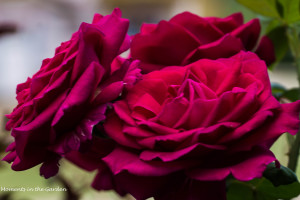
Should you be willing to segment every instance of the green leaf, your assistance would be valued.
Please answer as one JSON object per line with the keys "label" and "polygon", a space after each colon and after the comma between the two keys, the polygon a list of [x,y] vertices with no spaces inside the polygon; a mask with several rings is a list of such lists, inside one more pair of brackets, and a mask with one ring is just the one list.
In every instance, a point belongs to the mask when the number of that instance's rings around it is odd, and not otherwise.
{"label": "green leaf", "polygon": [[235,180],[231,180],[227,192],[227,200],[242,200],[240,199],[247,200],[275,200],[282,199],[286,200],[291,199],[299,195],[300,193],[300,184],[297,182],[287,185],[283,185],[276,187],[268,180],[266,178],[263,178],[259,179],[254,179],[248,182],[243,182]]}
{"label": "green leaf", "polygon": [[282,5],[283,9],[283,17],[286,22],[291,23],[292,23],[296,21],[300,20],[300,12],[299,8],[300,4],[300,0],[276,0]]}
{"label": "green leaf", "polygon": [[298,88],[293,88],[288,90],[282,85],[281,84],[272,82],[271,84],[272,90],[272,95],[277,99],[285,98],[292,102],[294,102],[300,99],[300,95],[299,91],[300,89]]}
{"label": "green leaf", "polygon": [[[286,54],[289,48],[288,43],[288,39],[286,35],[286,27],[284,26],[280,26],[276,27],[272,27],[274,28],[268,32],[267,35],[272,41],[274,46],[275,51],[276,61],[277,63],[281,61]],[[274,26],[273,23],[272,25]]]}
{"label": "green leaf", "polygon": [[281,21],[280,21],[276,19],[273,19],[269,21],[268,24],[267,28],[266,29],[266,33],[268,33],[272,31],[272,30],[281,26],[282,26],[282,25]]}
{"label": "green leaf", "polygon": [[260,184],[256,186],[259,194],[259,196],[265,197],[263,198],[268,199],[276,200],[281,199],[291,199],[298,196],[300,193],[300,186],[299,182],[295,182],[291,184],[287,185],[283,185],[276,187],[268,180],[267,179],[263,179],[263,180]]}
{"label": "green leaf", "polygon": [[278,13],[276,4],[276,0],[238,0],[236,1],[243,5],[247,7],[255,12],[256,12],[262,15],[270,17],[280,18],[280,14]]}
{"label": "green leaf", "polygon": [[263,176],[272,182],[274,186],[286,185],[291,184],[298,181],[297,177],[294,172],[290,169],[281,165],[278,169],[275,165],[275,163],[270,163],[267,167],[263,174]]}
{"label": "green leaf", "polygon": [[286,88],[282,85],[281,84],[272,82],[271,84],[272,90],[272,94],[276,99],[280,99],[285,92],[286,90]]}
{"label": "green leaf", "polygon": [[300,99],[300,97],[299,88],[294,88],[289,90],[288,90],[283,93],[282,96],[283,97],[284,97],[293,102],[294,102]]}
{"label": "green leaf", "polygon": [[250,184],[246,182],[245,183],[243,182],[235,181],[231,183],[228,191],[227,192],[227,200],[242,200],[240,199],[247,200],[253,200],[254,198],[254,196],[251,184]]}
{"label": "green leaf", "polygon": [[277,11],[279,14],[282,19],[284,16],[284,9],[281,3],[277,0],[276,1],[276,7]]}

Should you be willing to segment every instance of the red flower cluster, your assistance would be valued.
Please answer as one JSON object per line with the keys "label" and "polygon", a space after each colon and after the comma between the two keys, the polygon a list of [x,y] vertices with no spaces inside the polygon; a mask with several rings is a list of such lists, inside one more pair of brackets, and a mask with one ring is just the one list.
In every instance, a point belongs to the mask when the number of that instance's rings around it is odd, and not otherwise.
{"label": "red flower cluster", "polygon": [[[130,45],[130,38],[127,34],[128,20],[121,18],[120,10],[116,9],[111,15],[106,16],[96,15],[92,24],[83,23],[78,31],[72,37],[70,41],[64,43],[57,49],[54,58],[45,60],[39,72],[17,87],[17,97],[19,104],[8,117],[7,129],[11,130],[15,141],[6,150],[11,152],[2,160],[11,161],[13,170],[25,170],[42,163],[41,174],[47,178],[57,173],[59,159],[66,158],[86,170],[99,170],[92,186],[99,190],[114,190],[121,195],[129,193],[139,200],[153,197],[157,200],[185,200],[202,199],[219,200],[226,199],[225,180],[229,174],[242,182],[261,177],[267,165],[277,159],[269,149],[276,139],[285,132],[295,135],[299,127],[300,102],[281,104],[272,96],[267,66],[275,60],[272,42],[266,36],[259,39],[260,29],[259,21],[256,19],[244,24],[242,14],[234,14],[225,18],[202,18],[187,12],[177,15],[168,21],[162,21],[158,24],[143,25],[141,32],[135,35]],[[130,48],[130,58],[123,58],[118,55]]]}

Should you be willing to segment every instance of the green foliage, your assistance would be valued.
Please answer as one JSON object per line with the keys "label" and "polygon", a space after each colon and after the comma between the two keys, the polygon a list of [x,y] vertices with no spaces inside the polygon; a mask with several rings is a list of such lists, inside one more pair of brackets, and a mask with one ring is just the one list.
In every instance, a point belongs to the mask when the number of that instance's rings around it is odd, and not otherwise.
{"label": "green foliage", "polygon": [[227,179],[227,200],[241,200],[239,199],[247,200],[276,200],[280,199],[287,200],[295,197],[300,194],[300,184],[294,172],[284,166],[276,167],[275,163],[270,163],[267,167],[263,174],[263,177],[259,179],[254,179],[250,181],[246,182],[242,182],[237,180],[232,177]]}
{"label": "green foliage", "polygon": [[248,200],[253,200],[254,198],[254,189],[251,184],[247,182],[242,182],[238,181],[234,180],[236,181],[231,181],[230,186],[227,193],[227,200],[241,200],[239,199]]}
{"label": "green foliage", "polygon": [[300,89],[298,88],[287,89],[283,86],[281,84],[275,83],[271,83],[272,91],[273,96],[279,100],[282,99],[286,99],[292,102],[294,102],[300,99],[300,95],[299,91]]}
{"label": "green foliage", "polygon": [[281,95],[285,98],[286,98],[291,101],[294,102],[300,99],[300,97],[299,88],[293,88],[291,89],[286,91]]}
{"label": "green foliage", "polygon": [[237,0],[239,3],[247,7],[253,11],[261,15],[277,19],[280,19],[281,22],[285,24],[289,24],[294,22],[300,20],[300,13],[299,9],[300,5],[300,0],[250,0],[252,1],[246,0]]}
{"label": "green foliage", "polygon": [[288,23],[292,23],[297,21],[300,20],[300,13],[299,8],[300,4],[300,0],[277,0],[281,5],[283,9],[283,19]]}
{"label": "green foliage", "polygon": [[295,26],[295,24],[299,22],[300,18],[300,0],[235,0],[238,2],[247,7],[253,11],[259,14],[270,18],[270,22],[266,33],[273,42],[275,49],[277,63],[280,62],[288,50],[289,44],[287,35],[287,31],[290,26]]}
{"label": "green foliage", "polygon": [[263,174],[263,176],[273,183],[274,186],[287,185],[291,184],[298,181],[297,177],[294,172],[290,169],[281,165],[278,169],[275,165],[275,163],[270,163],[272,164],[269,164]]}
{"label": "green foliage", "polygon": [[[271,39],[274,46],[275,51],[276,61],[277,63],[281,61],[286,54],[289,48],[288,43],[288,39],[286,35],[286,27],[282,26],[278,26],[277,20],[273,22],[275,23],[271,23],[268,28],[269,30],[266,35]],[[277,26],[273,24],[276,23],[277,25]]]}
{"label": "green foliage", "polygon": [[272,90],[272,94],[275,98],[279,100],[282,96],[283,94],[284,92],[285,94],[286,88],[284,86],[278,83],[271,83]]}
{"label": "green foliage", "polygon": [[248,182],[243,182],[235,180],[230,180],[229,189],[228,187],[227,196],[227,200],[239,200],[243,199],[244,200],[277,200],[279,199],[288,200],[297,196],[300,194],[300,186],[299,182],[294,182],[288,185],[281,185],[277,187],[272,184],[269,180],[265,178],[260,178],[262,179],[254,179]]}
{"label": "green foliage", "polygon": [[250,0],[252,1],[246,0],[238,0],[236,1],[243,5],[247,7],[255,12],[265,16],[279,18],[280,16],[278,13],[276,6],[276,0]]}

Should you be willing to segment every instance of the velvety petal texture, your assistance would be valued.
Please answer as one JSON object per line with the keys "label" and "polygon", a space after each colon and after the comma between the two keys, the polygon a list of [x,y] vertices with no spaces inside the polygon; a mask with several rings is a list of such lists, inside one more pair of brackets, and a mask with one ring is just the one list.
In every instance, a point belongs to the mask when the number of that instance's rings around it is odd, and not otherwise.
{"label": "velvety petal texture", "polygon": [[113,109],[109,110],[103,126],[106,135],[115,142],[114,148],[105,155],[101,155],[98,159],[105,163],[106,167],[101,166],[93,185],[97,189],[114,189],[121,195],[125,193],[131,193],[137,200],[142,200],[154,196],[156,200],[175,199],[190,199],[219,200],[226,199],[225,182],[226,176],[231,175],[241,181],[247,181],[261,177],[268,164],[277,159],[269,149],[273,142],[282,134],[286,132],[295,134],[299,127],[300,101],[287,104],[280,104],[272,95],[266,64],[255,53],[242,51],[229,58],[221,58],[216,60],[202,59],[185,66],[171,66],[143,75],[122,99],[113,103]]}
{"label": "velvety petal texture", "polygon": [[[273,97],[267,68],[275,59],[273,46],[271,40],[265,36],[260,38],[260,24],[257,18],[244,24],[242,14],[236,13],[224,18],[209,17],[205,18],[186,12],[177,15],[168,21],[163,20],[157,24],[144,24],[141,28],[141,32],[131,37],[127,35],[129,20],[121,18],[121,10],[115,9],[111,15],[103,16],[96,13],[92,23],[82,23],[79,29],[68,42],[64,42],[57,48],[53,58],[44,60],[39,71],[16,88],[18,105],[8,117],[7,129],[15,139],[5,150],[9,153],[2,159],[12,164],[13,170],[25,170],[41,164],[40,173],[46,179],[58,173],[60,159],[64,157],[86,171],[98,171],[91,186],[98,190],[115,190],[121,197],[129,193],[138,200],[145,200],[152,197],[157,200],[226,200],[226,177],[231,176],[240,181],[247,181],[261,177],[267,165],[276,160],[270,148],[277,138],[286,132],[295,135],[299,127],[300,100],[292,103],[281,104]],[[130,48],[129,57],[124,58],[119,55]]]}
{"label": "velvety petal texture", "polygon": [[12,130],[12,135],[15,139],[14,143],[6,150],[10,152],[3,160],[11,162],[13,170],[24,170],[42,163],[41,174],[47,178],[56,174],[58,170],[58,162],[61,157],[72,151],[78,150],[92,140],[93,127],[105,119],[105,114],[108,103],[116,99],[121,95],[125,85],[132,85],[140,71],[137,67],[138,62],[118,58],[119,54],[128,49],[130,42],[127,32],[129,20],[121,18],[121,11],[116,8],[111,15],[104,16],[96,14],[92,24],[82,23],[79,29],[69,41],[63,43],[57,48],[53,58],[44,60],[39,71],[24,83],[17,86],[17,95],[18,105],[8,117],[10,119],[6,126],[7,130]]}
{"label": "velvety petal texture", "polygon": [[275,56],[273,44],[268,37],[264,36],[259,40],[260,30],[260,24],[258,19],[254,19],[244,24],[242,13],[236,13],[224,18],[219,18],[213,17],[203,18],[189,12],[184,12],[175,16],[168,21],[162,21],[157,24],[144,24],[141,29],[140,33],[136,34],[133,38],[131,49],[131,56],[141,61],[141,66],[143,73],[147,73],[156,70],[172,65],[183,66],[203,58],[215,59],[231,57],[242,50],[256,52],[258,56],[262,59],[269,65],[275,61]]}

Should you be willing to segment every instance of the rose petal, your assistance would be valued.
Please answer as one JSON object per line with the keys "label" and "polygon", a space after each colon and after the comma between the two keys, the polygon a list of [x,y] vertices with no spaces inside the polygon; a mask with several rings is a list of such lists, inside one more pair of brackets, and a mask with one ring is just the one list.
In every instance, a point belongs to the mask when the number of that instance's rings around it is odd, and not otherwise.
{"label": "rose petal", "polygon": [[114,110],[120,119],[124,121],[126,123],[132,126],[135,126],[136,125],[135,121],[131,118],[131,114],[128,106],[126,102],[124,101],[118,101],[113,104]]}
{"label": "rose petal", "polygon": [[[187,170],[186,173],[190,178],[202,181],[215,181],[224,180],[230,173],[237,179],[241,181],[247,181],[251,180],[255,178],[261,178],[264,171],[269,163],[273,162],[276,158],[271,151],[265,148],[257,146],[257,147],[248,152],[240,152],[236,155],[231,155],[236,158],[223,158],[228,159],[229,162],[226,167],[222,167],[222,162],[215,161],[215,166],[212,166],[212,162],[209,163],[210,167],[208,168],[201,168],[203,169],[198,168],[193,170]],[[232,164],[229,160],[233,160]]]}
{"label": "rose petal", "polygon": [[151,33],[152,32],[157,28],[157,24],[144,24],[146,23],[142,24],[140,32],[143,34]]}
{"label": "rose petal", "polygon": [[133,152],[128,149],[123,148],[119,147],[114,149],[112,153],[102,159],[110,168],[114,175],[120,174],[122,172],[127,172],[135,175],[142,176],[161,176],[169,174],[197,164],[193,161],[188,160],[168,162],[164,163],[159,161],[142,161],[135,152]]}
{"label": "rose petal", "polygon": [[223,18],[212,17],[204,18],[221,30],[224,34],[228,33],[232,31],[243,24],[243,17],[242,13],[235,13],[227,17]]}
{"label": "rose petal", "polygon": [[40,175],[45,177],[47,179],[51,177],[56,175],[58,173],[59,167],[59,161],[61,157],[59,155],[53,154],[51,154],[47,156],[48,158],[42,165],[40,169]]}
{"label": "rose petal", "polygon": [[259,44],[255,52],[259,57],[265,61],[268,66],[272,64],[276,59],[274,50],[274,46],[272,42],[267,36],[263,36],[261,39]]}
{"label": "rose petal", "polygon": [[9,163],[13,162],[16,158],[17,156],[16,151],[12,151],[11,152],[10,151],[7,155],[0,160],[5,161]]}
{"label": "rose petal", "polygon": [[103,88],[100,92],[96,97],[94,100],[94,104],[96,105],[100,105],[105,103],[110,102],[116,99],[120,96],[121,96],[123,89],[124,85],[123,81],[116,81],[118,82],[114,82],[107,86]]}
{"label": "rose petal", "polygon": [[65,99],[63,103],[57,111],[51,125],[57,130],[64,130],[69,128],[67,127],[74,127],[74,124],[76,124],[82,119],[81,113],[86,109],[86,105],[91,101],[91,96],[95,91],[103,75],[103,68],[97,63],[93,62],[92,64],[88,66],[84,72],[80,77],[76,83],[72,88],[66,99]]}
{"label": "rose petal", "polygon": [[157,134],[155,133],[145,129],[142,128],[144,127],[136,127],[128,126],[124,125],[123,130],[124,133],[134,137],[141,138],[145,138],[149,137],[154,136]]}
{"label": "rose petal", "polygon": [[43,154],[44,152],[41,154],[40,152],[36,154],[35,153],[35,157],[30,159],[31,158],[28,158],[21,160],[20,159],[18,156],[16,156],[11,166],[12,169],[16,171],[22,171],[33,167],[43,162],[43,158],[45,155]]}
{"label": "rose petal", "polygon": [[[93,62],[98,63],[99,66],[99,55],[98,55],[96,50],[103,47],[102,46],[102,45],[104,41],[104,36],[102,32],[100,32],[98,28],[92,24],[82,23],[79,29],[78,36],[79,43],[78,44],[78,53],[75,60],[73,67],[72,65],[71,78],[71,83],[75,84],[76,82],[79,78]],[[105,71],[105,72],[109,73],[110,68],[104,67]]]}
{"label": "rose petal", "polygon": [[196,15],[189,12],[184,12],[182,13],[177,15],[172,18],[169,22],[172,23],[177,24],[183,27],[189,32],[196,37],[197,37],[200,45],[206,44],[214,41],[222,37],[224,33],[217,28],[211,23],[204,18],[202,18]]}
{"label": "rose petal", "polygon": [[158,158],[164,162],[167,162],[176,160],[185,156],[194,155],[201,156],[201,154],[206,154],[211,151],[214,150],[214,151],[219,150],[220,150],[224,151],[226,148],[225,146],[219,145],[211,145],[200,143],[198,143],[196,144],[183,149],[172,151],[174,152],[164,152],[154,151],[144,150],[140,155],[140,159],[144,160],[145,161],[156,160],[154,159]]}
{"label": "rose petal", "polygon": [[260,33],[260,24],[258,19],[254,19],[239,27],[230,33],[232,35],[241,39],[242,43],[246,50],[252,50],[255,46],[259,37]]}
{"label": "rose petal", "polygon": [[89,145],[89,149],[85,152],[75,151],[70,152],[65,156],[67,159],[81,168],[88,171],[92,171],[100,167],[102,162],[101,157],[103,157],[109,154],[113,150],[114,146],[115,145],[113,141],[109,139],[101,139],[96,137],[95,136]]}
{"label": "rose petal", "polygon": [[[183,28],[178,25],[169,23],[165,21],[161,21],[157,26],[157,29],[150,34],[139,34],[134,37],[132,42],[131,51],[131,56],[135,59],[141,60],[142,63],[157,63],[170,66],[175,65],[180,65],[181,61],[189,52],[196,48],[199,44],[196,38],[192,35],[186,32]],[[142,64],[141,66],[143,73],[148,73],[145,71]],[[181,49],[176,47],[181,46]]]}
{"label": "rose petal", "polygon": [[268,117],[274,116],[273,110],[278,109],[280,105],[278,101],[273,97],[271,97],[262,105],[260,109],[255,112],[254,115],[239,127],[232,132],[223,136],[219,141],[221,143],[230,142],[242,137],[246,134],[250,133],[253,130],[255,130],[264,124],[265,124]]}
{"label": "rose petal", "polygon": [[[220,123],[210,126],[206,128],[202,127],[195,129],[184,131],[179,131],[163,135],[158,135],[151,137],[150,137],[143,139],[139,139],[137,142],[141,145],[146,147],[147,148],[151,149],[155,149],[155,145],[156,146],[160,148],[165,147],[166,149],[173,150],[177,148],[184,148],[192,145],[200,141],[198,137],[205,137],[212,138],[211,142],[212,141],[216,140],[220,135],[224,135],[221,133],[224,133],[224,129],[228,128],[230,130],[237,127],[241,124],[237,123],[230,122],[226,122],[224,123]],[[173,130],[176,131],[176,129]]]}
{"label": "rose petal", "polygon": [[123,131],[123,126],[122,121],[115,113],[111,112],[107,114],[107,119],[105,125],[104,123],[104,128],[106,132],[107,135],[112,139],[118,143],[125,146],[130,147],[137,149],[141,149],[141,147],[140,145],[136,143],[134,139],[128,135],[125,135]]}
{"label": "rose petal", "polygon": [[173,126],[180,120],[183,119],[183,115],[184,115],[189,105],[188,99],[187,101],[186,98],[182,97],[177,97],[179,98],[175,98],[169,102],[164,105],[163,108],[157,117],[157,122],[165,126],[175,128],[177,128]]}
{"label": "rose petal", "polygon": [[[125,196],[128,192],[123,189],[130,184],[132,179],[127,180],[127,184],[123,186],[121,183],[121,180],[117,180],[116,177],[117,176],[114,176],[106,165],[100,165],[98,169],[98,172],[91,186],[97,190],[109,190],[113,189],[116,192],[121,196]],[[130,189],[129,192],[131,192]]]}
{"label": "rose petal", "polygon": [[8,146],[5,150],[5,152],[7,152],[15,150],[16,144],[17,143],[13,142],[12,143],[8,145]]}
{"label": "rose petal", "polygon": [[[101,55],[100,57],[104,59],[99,62],[104,66],[105,70],[109,68],[112,61],[118,54],[119,53],[124,51],[128,49],[129,47],[129,37],[126,37],[129,24],[129,20],[127,19],[121,18],[122,13],[120,9],[119,8],[115,8],[112,13],[111,15],[104,16],[97,24],[98,30],[100,30],[103,34],[105,38],[103,41],[103,50],[101,50]],[[97,44],[95,40],[92,43]]]}
{"label": "rose petal", "polygon": [[249,130],[251,131],[248,136],[241,140],[230,148],[233,151],[238,151],[247,150],[253,146],[257,144],[261,144],[271,146],[270,140],[273,140],[273,142],[282,134],[286,132],[295,135],[299,128],[299,120],[300,104],[300,100],[292,103],[286,104],[281,104],[279,111],[275,111],[275,116],[264,123],[264,125],[259,129]]}
{"label": "rose petal", "polygon": [[239,39],[228,34],[226,34],[218,40],[204,45],[202,45],[196,49],[190,52],[183,60],[181,65],[185,65],[196,61],[202,58],[214,59],[221,58],[229,57],[239,52],[244,49],[243,45]]}
{"label": "rose petal", "polygon": [[133,111],[131,115],[133,118],[138,119],[145,120],[143,119],[148,119],[155,116],[155,115],[159,114],[159,113],[161,109],[161,105],[150,95],[146,93],[144,95],[140,97],[138,101],[133,107]]}

